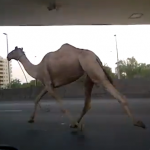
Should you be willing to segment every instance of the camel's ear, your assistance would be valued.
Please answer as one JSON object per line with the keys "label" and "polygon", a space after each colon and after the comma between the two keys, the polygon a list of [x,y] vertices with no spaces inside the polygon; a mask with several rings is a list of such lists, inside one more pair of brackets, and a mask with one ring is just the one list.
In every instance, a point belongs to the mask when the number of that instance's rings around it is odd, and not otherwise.
{"label": "camel's ear", "polygon": [[15,50],[19,48],[17,47],[16,45]]}
{"label": "camel's ear", "polygon": [[20,49],[23,51],[23,48]]}

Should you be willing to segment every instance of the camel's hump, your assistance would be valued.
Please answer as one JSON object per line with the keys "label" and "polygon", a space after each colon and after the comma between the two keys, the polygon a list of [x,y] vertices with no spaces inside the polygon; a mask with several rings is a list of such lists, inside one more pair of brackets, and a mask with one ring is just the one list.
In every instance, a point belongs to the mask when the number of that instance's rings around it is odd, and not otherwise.
{"label": "camel's hump", "polygon": [[70,44],[66,43],[64,44],[59,48],[78,48]]}

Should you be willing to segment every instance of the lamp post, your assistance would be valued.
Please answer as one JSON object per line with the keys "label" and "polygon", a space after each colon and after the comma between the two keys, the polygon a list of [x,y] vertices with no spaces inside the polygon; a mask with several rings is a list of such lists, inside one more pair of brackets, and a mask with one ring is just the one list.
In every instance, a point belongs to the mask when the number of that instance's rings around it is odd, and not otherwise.
{"label": "lamp post", "polygon": [[117,71],[118,79],[120,79],[120,74],[119,63],[118,50],[117,43],[117,39],[116,35],[114,35],[116,44],[116,48],[117,58],[117,63],[116,61],[117,67]]}
{"label": "lamp post", "polygon": [[[11,81],[10,76],[10,68],[9,61],[7,61],[8,65],[8,73],[9,83],[9,88],[10,86],[10,81],[11,83],[10,79]],[[6,37],[7,50],[7,56],[9,52],[8,47],[8,37],[7,33],[3,33]]]}
{"label": "lamp post", "polygon": [[[37,79],[35,79],[35,87],[37,87]],[[36,59],[36,56],[35,57]]]}

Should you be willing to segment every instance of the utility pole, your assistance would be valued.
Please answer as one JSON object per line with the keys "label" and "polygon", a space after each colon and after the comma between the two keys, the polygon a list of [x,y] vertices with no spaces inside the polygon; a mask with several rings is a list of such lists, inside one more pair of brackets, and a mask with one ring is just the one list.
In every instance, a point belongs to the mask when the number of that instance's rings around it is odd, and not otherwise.
{"label": "utility pole", "polygon": [[120,79],[120,73],[119,62],[118,49],[117,43],[117,39],[116,35],[114,35],[116,44],[116,48],[117,58],[117,63],[116,61],[117,67],[117,71],[118,79]]}

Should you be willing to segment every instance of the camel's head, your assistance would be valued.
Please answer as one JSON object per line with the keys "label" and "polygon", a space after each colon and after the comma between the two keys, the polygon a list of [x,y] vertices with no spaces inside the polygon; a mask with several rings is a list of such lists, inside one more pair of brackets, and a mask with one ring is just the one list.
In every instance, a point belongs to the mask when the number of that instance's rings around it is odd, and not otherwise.
{"label": "camel's head", "polygon": [[12,59],[19,60],[24,54],[25,56],[24,50],[23,52],[23,48],[18,48],[16,45],[15,49],[10,52],[7,56],[7,60],[10,61]]}

